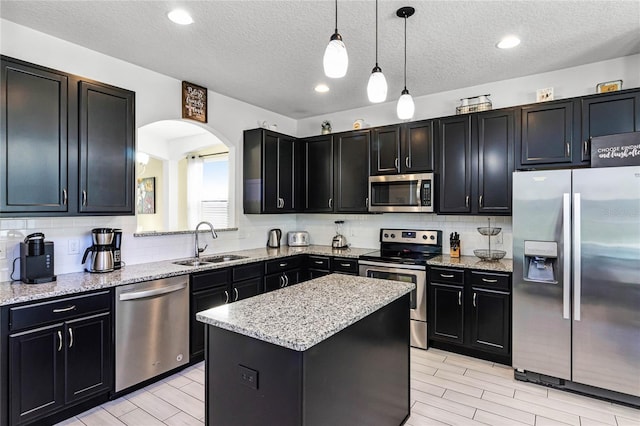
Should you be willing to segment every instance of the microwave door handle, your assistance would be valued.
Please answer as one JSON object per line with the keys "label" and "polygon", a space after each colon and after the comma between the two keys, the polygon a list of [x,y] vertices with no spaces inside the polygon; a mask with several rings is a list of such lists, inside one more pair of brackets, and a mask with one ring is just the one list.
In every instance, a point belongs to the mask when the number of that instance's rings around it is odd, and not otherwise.
{"label": "microwave door handle", "polygon": [[423,180],[419,179],[417,181],[416,193],[417,201],[417,205],[420,206],[422,205],[421,191],[422,187],[422,181]]}

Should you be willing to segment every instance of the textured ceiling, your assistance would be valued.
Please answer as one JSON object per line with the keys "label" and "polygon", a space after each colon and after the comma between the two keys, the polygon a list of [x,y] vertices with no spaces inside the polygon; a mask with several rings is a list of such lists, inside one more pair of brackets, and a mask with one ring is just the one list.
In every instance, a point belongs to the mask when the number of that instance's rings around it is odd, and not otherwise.
{"label": "textured ceiling", "polygon": [[[301,118],[369,105],[366,94],[367,80],[375,61],[375,1],[343,0],[338,2],[338,28],[347,46],[350,64],[346,78],[333,81],[323,76],[322,55],[334,28],[334,1],[314,1],[15,1],[1,0],[0,17],[167,75],[201,85],[219,93],[295,118]],[[526,1],[380,1],[379,38],[379,62],[389,82],[389,102],[397,99],[403,87],[403,20],[394,15],[398,7],[415,6],[416,14],[408,20],[408,89],[415,96],[559,69],[633,54],[640,53],[640,0]],[[177,26],[166,19],[166,13],[177,5],[188,10],[196,22],[189,26]],[[523,42],[515,49],[505,51],[494,48],[500,37],[511,33],[519,35]],[[316,94],[312,88],[323,81],[331,87],[330,93]]]}

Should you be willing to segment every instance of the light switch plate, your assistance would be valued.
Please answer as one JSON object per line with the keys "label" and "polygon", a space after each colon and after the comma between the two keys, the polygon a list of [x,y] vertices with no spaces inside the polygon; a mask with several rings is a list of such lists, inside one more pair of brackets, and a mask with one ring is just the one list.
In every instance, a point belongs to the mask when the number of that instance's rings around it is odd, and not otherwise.
{"label": "light switch plate", "polygon": [[80,243],[78,239],[72,239],[68,240],[68,254],[70,255],[79,254],[79,245]]}

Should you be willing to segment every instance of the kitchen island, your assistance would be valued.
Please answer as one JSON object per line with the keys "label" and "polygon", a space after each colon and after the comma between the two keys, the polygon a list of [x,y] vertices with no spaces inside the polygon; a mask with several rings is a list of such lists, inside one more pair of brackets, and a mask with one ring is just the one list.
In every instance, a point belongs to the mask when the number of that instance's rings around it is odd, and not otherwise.
{"label": "kitchen island", "polygon": [[206,324],[206,382],[205,389],[206,423],[218,425],[262,425],[266,424],[291,425],[400,425],[409,417],[409,294],[415,284],[353,276],[333,274],[297,285],[198,313],[197,319]]}

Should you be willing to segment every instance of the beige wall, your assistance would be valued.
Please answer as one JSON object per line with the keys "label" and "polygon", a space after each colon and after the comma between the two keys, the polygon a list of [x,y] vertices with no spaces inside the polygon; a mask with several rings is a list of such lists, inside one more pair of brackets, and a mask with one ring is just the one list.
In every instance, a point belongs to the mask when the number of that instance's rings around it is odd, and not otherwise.
{"label": "beige wall", "polygon": [[164,188],[163,169],[163,161],[154,158],[150,158],[149,162],[145,168],[144,173],[137,175],[137,181],[142,178],[155,177],[155,190],[156,212],[155,214],[141,214],[137,213],[137,232],[145,232],[159,230],[163,229],[164,218],[162,206],[164,201],[163,188]]}

